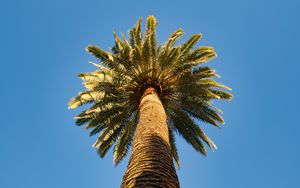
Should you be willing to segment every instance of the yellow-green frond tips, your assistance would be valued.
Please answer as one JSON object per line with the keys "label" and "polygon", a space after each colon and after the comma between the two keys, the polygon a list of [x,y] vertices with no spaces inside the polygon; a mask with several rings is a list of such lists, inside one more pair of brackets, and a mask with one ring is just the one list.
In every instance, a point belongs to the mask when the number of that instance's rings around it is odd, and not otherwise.
{"label": "yellow-green frond tips", "polygon": [[204,80],[199,80],[198,83],[204,87],[212,87],[223,88],[229,90],[233,90],[227,86],[226,86],[215,81],[211,79],[202,79]]}
{"label": "yellow-green frond tips", "polygon": [[115,45],[112,49],[113,52],[118,53],[122,51],[125,47],[126,46],[123,40],[121,40],[118,36],[116,32],[114,32]]}
{"label": "yellow-green frond tips", "polygon": [[203,36],[200,33],[192,35],[192,37],[190,37],[190,38],[187,42],[182,44],[181,47],[181,54],[183,55],[191,50],[194,46],[200,39]]}
{"label": "yellow-green frond tips", "polygon": [[68,108],[70,109],[74,109],[81,105],[82,104],[80,100],[76,98],[72,98],[69,102],[68,104]]}
{"label": "yellow-green frond tips", "polygon": [[157,23],[157,21],[155,17],[153,16],[148,16],[147,19],[147,24],[146,22],[147,28],[147,32],[152,32],[156,29]]}
{"label": "yellow-green frond tips", "polygon": [[89,61],[89,63],[95,66],[101,70],[110,70],[108,68],[102,65],[95,63],[91,61]]}
{"label": "yellow-green frond tips", "polygon": [[88,91],[84,92],[80,92],[77,97],[71,99],[68,104],[69,108],[69,109],[73,109],[85,104],[88,103],[95,101],[101,100],[104,96],[104,94],[103,92],[93,91]]}
{"label": "yellow-green frond tips", "polygon": [[90,52],[93,55],[97,58],[98,58],[103,61],[109,60],[113,61],[113,56],[108,52],[107,52],[96,46],[90,45],[89,44],[86,48],[86,51]]}
{"label": "yellow-green frond tips", "polygon": [[140,17],[137,23],[132,30],[129,31],[129,34],[132,47],[134,48],[135,45],[140,46],[141,46],[142,42],[142,36],[141,27],[141,23],[142,19]]}
{"label": "yellow-green frond tips", "polygon": [[184,33],[183,28],[182,30],[181,28],[177,30],[169,36],[168,40],[166,41],[162,47],[162,52],[163,50],[165,54],[166,52],[169,48],[174,46],[177,41],[179,40],[182,35],[184,35]]}
{"label": "yellow-green frond tips", "polygon": [[219,90],[210,89],[211,92],[218,96],[219,96],[220,99],[232,100],[233,96],[231,93],[225,91]]}

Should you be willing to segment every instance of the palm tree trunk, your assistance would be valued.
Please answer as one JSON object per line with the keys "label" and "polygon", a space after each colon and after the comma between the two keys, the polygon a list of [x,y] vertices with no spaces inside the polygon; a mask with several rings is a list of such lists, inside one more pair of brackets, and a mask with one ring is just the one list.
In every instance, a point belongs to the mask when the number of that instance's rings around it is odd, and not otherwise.
{"label": "palm tree trunk", "polygon": [[154,88],[147,88],[145,91],[140,103],[139,112],[139,122],[134,137],[132,151],[127,169],[122,182],[121,188],[161,187],[166,188],[179,188],[179,183],[178,178],[174,167],[169,140],[168,128],[166,121],[166,114],[163,106]]}

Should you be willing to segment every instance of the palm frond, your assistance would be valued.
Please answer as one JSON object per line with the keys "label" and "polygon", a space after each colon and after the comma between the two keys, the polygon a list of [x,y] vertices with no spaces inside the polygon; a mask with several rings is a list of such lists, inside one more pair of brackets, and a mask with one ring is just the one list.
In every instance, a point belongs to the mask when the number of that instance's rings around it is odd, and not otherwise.
{"label": "palm frond", "polygon": [[137,46],[135,45],[140,46],[141,46],[142,42],[142,39],[143,35],[142,37],[141,27],[141,23],[142,19],[140,17],[137,23],[132,30],[133,31],[134,45],[131,47]]}
{"label": "palm frond", "polygon": [[194,149],[204,155],[206,155],[206,150],[203,144],[199,139],[199,135],[197,135],[197,131],[196,130],[197,128],[192,119],[183,111],[174,106],[170,107],[171,111],[172,109],[173,117],[173,123],[174,127],[178,130],[179,134],[182,135],[185,140],[192,145]]}
{"label": "palm frond", "polygon": [[234,97],[233,96],[231,93],[219,90],[213,89],[209,89],[210,91],[216,95],[217,95],[221,98],[219,99],[225,99],[230,100]]}
{"label": "palm frond", "polygon": [[131,120],[129,121],[125,127],[121,132],[118,138],[118,140],[114,148],[114,164],[117,165],[118,165],[121,160],[125,157],[127,153],[129,148],[130,148],[134,133],[136,128],[137,122],[137,113],[135,112],[132,116]]}
{"label": "palm frond", "polygon": [[81,92],[76,96],[78,97],[73,98],[70,100],[68,105],[70,109],[73,109],[83,105],[94,101],[98,101],[102,99],[104,96],[104,92],[94,91],[84,91],[86,92]]}
{"label": "palm frond", "polygon": [[211,47],[200,47],[195,50],[186,57],[184,61],[190,62],[195,66],[201,64],[202,64],[217,56],[217,55],[213,48]]}
{"label": "palm frond", "polygon": [[216,146],[210,138],[206,136],[206,135],[198,125],[192,120],[188,114],[183,111],[179,110],[175,112],[177,113],[176,114],[181,117],[181,120],[185,123],[186,127],[192,131],[195,134],[203,140],[212,150],[216,149]]}
{"label": "palm frond", "polygon": [[224,122],[220,115],[215,115],[218,113],[212,114],[211,112],[215,110],[209,109],[209,108],[207,104],[198,100],[195,99],[197,98],[187,98],[182,104],[182,108],[189,114],[193,117],[199,120],[213,125],[220,128],[217,122],[218,120],[220,123],[224,123]]}
{"label": "palm frond", "polygon": [[203,79],[198,81],[199,85],[203,86],[204,87],[214,87],[223,88],[229,90],[233,90],[227,86],[226,86],[215,81],[211,79]]}
{"label": "palm frond", "polygon": [[148,18],[147,16],[147,21],[146,26],[147,24],[146,31],[146,38],[148,38],[149,46],[150,46],[149,51],[150,49],[150,54],[152,57],[156,57],[157,47],[157,43],[155,30],[157,25],[157,22],[154,16],[149,16]]}
{"label": "palm frond", "polygon": [[96,141],[92,146],[98,149],[98,154],[103,158],[107,152],[114,143],[119,135],[121,131],[124,127],[126,125],[122,124],[116,124],[116,125],[108,127],[105,128],[100,135]]}
{"label": "palm frond", "polygon": [[180,118],[175,116],[174,121],[173,120],[175,128],[178,130],[179,134],[183,136],[183,137],[188,143],[192,145],[195,150],[199,152],[205,156],[206,156],[206,150],[204,146],[197,136],[192,132],[191,131],[190,129],[186,129],[186,125]]}
{"label": "palm frond", "polygon": [[202,35],[200,33],[192,35],[188,41],[182,44],[180,49],[181,53],[181,56],[183,56],[187,54],[194,46],[200,39]]}
{"label": "palm frond", "polygon": [[[98,47],[93,45],[90,45],[85,49],[97,58],[100,59],[103,64],[109,68],[113,70],[115,70],[119,72],[119,73],[126,74],[126,69],[123,64],[121,60],[119,59],[113,54],[109,52],[105,51]],[[126,43],[124,43],[125,45],[126,47]]]}
{"label": "palm frond", "polygon": [[180,168],[180,164],[178,152],[175,141],[175,137],[173,133],[173,132],[174,131],[169,129],[169,140],[171,148],[171,152],[174,159],[176,163],[178,168]]}
{"label": "palm frond", "polygon": [[98,148],[98,152],[101,157],[105,157],[104,156],[108,150],[114,143],[117,139],[125,127],[128,126],[128,122],[130,122],[131,118],[130,118],[133,113],[134,113],[135,109],[136,108],[131,108],[127,107],[125,111],[123,111],[118,114],[114,116],[110,116],[110,117],[109,121],[105,124],[103,132],[100,135],[97,140],[94,144],[95,145],[93,146]]}

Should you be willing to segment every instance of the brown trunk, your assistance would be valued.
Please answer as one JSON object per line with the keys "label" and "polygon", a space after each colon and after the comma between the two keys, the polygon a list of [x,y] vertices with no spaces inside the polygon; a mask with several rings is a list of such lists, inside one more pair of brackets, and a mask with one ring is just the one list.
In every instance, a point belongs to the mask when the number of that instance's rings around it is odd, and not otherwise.
{"label": "brown trunk", "polygon": [[139,188],[150,187],[173,188],[178,188],[179,186],[178,178],[174,166],[170,147],[168,129],[166,121],[166,114],[163,106],[154,88],[147,88],[145,91],[140,103],[139,110],[139,123],[136,129],[135,135],[134,137],[132,151],[127,169],[122,182],[121,188]]}

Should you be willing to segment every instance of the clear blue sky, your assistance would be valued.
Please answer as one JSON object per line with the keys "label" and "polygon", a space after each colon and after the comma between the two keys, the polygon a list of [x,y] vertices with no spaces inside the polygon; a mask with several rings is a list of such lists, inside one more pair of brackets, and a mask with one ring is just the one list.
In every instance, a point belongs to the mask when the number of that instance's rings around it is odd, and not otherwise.
{"label": "clear blue sky", "polygon": [[242,1],[238,0],[214,1],[184,0],[180,1],[143,0],[111,1],[89,0],[82,1],[76,0],[0,0],[0,11],[1,94],[0,101],[0,187],[7,188],[112,188],[119,187],[128,159],[124,160],[117,168],[113,166],[111,151],[104,159],[100,159],[91,146],[96,137],[89,138],[87,131],[74,125],[73,116],[81,110],[67,110],[67,101],[83,88],[80,81],[76,76],[80,72],[85,72],[94,69],[87,61],[94,59],[83,49],[90,43],[109,49],[113,44],[113,30],[125,33],[135,24],[138,18],[154,14],[158,20],[158,39],[162,42],[177,28],[182,27],[186,32],[184,39],[194,33],[201,32],[204,36],[199,45],[213,45],[218,53],[219,57],[208,64],[213,67],[222,75],[221,82],[232,87],[235,97],[232,102],[218,102],[219,106],[225,111],[224,116],[226,123],[221,130],[206,125],[202,125],[218,146],[217,152],[208,152],[208,157],[203,157],[178,137],[179,152],[181,159],[181,168],[178,172],[182,188],[261,188],[270,187],[274,188],[299,187],[300,169],[299,133],[300,125],[297,119],[299,115],[299,107],[300,43],[300,0],[270,1],[262,0]]}

